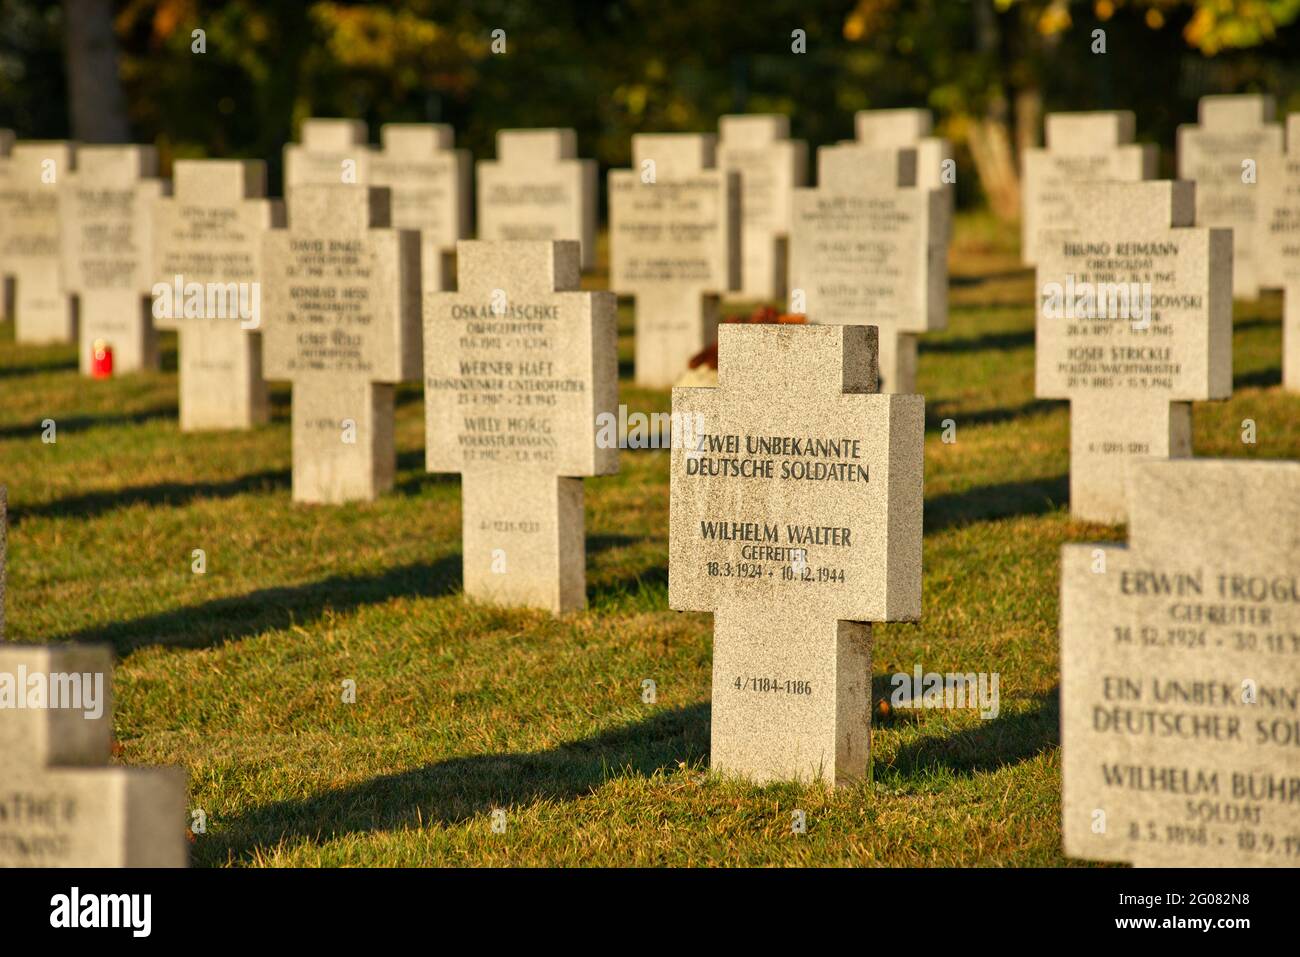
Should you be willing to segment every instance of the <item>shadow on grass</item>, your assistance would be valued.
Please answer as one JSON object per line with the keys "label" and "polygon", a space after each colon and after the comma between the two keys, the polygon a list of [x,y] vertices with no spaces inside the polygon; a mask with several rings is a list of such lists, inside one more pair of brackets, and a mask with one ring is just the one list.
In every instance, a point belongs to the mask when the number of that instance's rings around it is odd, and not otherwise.
{"label": "shadow on grass", "polygon": [[1282,371],[1280,367],[1273,367],[1234,375],[1233,384],[1234,390],[1251,387],[1265,389],[1280,386],[1282,382]]}
{"label": "shadow on grass", "polygon": [[944,768],[959,774],[971,774],[989,771],[1028,760],[1043,752],[1059,746],[1059,687],[1032,696],[1032,706],[1028,709],[1001,713],[996,719],[980,720],[977,726],[959,732],[927,736],[901,747],[890,764],[875,764],[876,780],[912,777],[929,769]]}
{"label": "shadow on grass", "polygon": [[927,402],[926,409],[926,431],[940,431],[943,427],[943,420],[950,418],[958,425],[996,424],[1044,414],[1056,408],[1069,409],[1066,404],[1052,400],[1034,399],[1016,406],[991,408],[968,412],[949,410],[954,403],[941,401],[932,404]]}
{"label": "shadow on grass", "polygon": [[949,339],[934,341],[922,338],[918,347],[921,354],[932,353],[947,354],[992,351],[1005,351],[1032,348],[1035,342],[1035,333],[1032,329],[1004,332],[995,332],[975,337],[958,339]]}
{"label": "shadow on grass", "polygon": [[1055,511],[1068,504],[1069,490],[1068,474],[1054,477],[983,486],[964,491],[928,497],[924,506],[924,532],[928,534],[977,522],[1016,516],[1037,515]]}
{"label": "shadow on grass", "polygon": [[137,648],[149,646],[204,648],[273,630],[310,624],[329,611],[345,611],[399,597],[438,597],[461,590],[461,556],[457,552],[430,562],[419,562],[392,568],[374,575],[336,576],[302,585],[275,587],[98,627],[88,628],[52,639],[61,642],[108,642],[120,657]]}
{"label": "shadow on grass", "polygon": [[75,356],[51,359],[46,361],[0,367],[0,379],[15,378],[60,372],[77,371],[79,359]]}
{"label": "shadow on grass", "polygon": [[67,497],[46,503],[13,508],[9,513],[11,524],[19,524],[30,517],[94,517],[104,513],[137,505],[179,507],[202,498],[228,498],[251,492],[277,492],[291,488],[291,473],[287,470],[269,470],[226,480],[189,483],[169,482],[113,490],[97,491]]}
{"label": "shadow on grass", "polygon": [[981,286],[992,282],[1022,279],[1032,280],[1034,276],[1033,267],[1027,267],[986,273],[968,274],[949,274],[949,287],[961,288]]}
{"label": "shadow on grass", "polygon": [[679,762],[696,763],[708,759],[710,705],[701,703],[658,713],[647,720],[538,752],[461,756],[303,799],[277,802],[249,810],[204,842],[203,860],[215,864],[248,859],[257,848],[297,842],[319,843],[344,835],[419,828],[434,824],[456,825],[497,808],[525,806],[541,800],[570,801],[587,795],[611,777],[651,775],[658,770],[675,768]]}
{"label": "shadow on grass", "polygon": [[[83,415],[71,416],[52,415],[48,417],[54,420],[58,434],[87,431],[91,429],[144,424],[159,420],[171,420],[174,424],[178,417],[178,406],[173,404],[126,413],[110,413],[100,416]],[[43,429],[42,419],[31,422],[0,427],[0,439],[21,438],[40,439]]]}

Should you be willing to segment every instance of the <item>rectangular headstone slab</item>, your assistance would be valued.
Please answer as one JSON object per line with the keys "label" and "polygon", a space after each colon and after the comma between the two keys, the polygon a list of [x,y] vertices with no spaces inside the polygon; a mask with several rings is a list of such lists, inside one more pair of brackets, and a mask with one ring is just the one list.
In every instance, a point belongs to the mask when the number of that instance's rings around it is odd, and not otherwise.
{"label": "rectangular headstone slab", "polygon": [[266,199],[266,165],[260,160],[178,160],[174,165],[175,195],[154,203],[153,241],[154,319],[158,328],[178,329],[181,431],[216,429],[247,429],[269,420],[267,384],[262,374],[261,321],[261,232],[284,223],[283,202]]}
{"label": "rectangular headstone slab", "polygon": [[597,445],[597,416],[617,414],[617,343],[615,298],[612,293],[579,291],[580,247],[574,239],[539,242],[461,242],[458,253],[460,290],[425,295],[424,316],[427,468],[433,472],[460,472],[462,479],[464,589],[467,596],[496,604],[545,608],[557,614],[586,607],[583,477],[613,474],[618,468],[618,444]]}
{"label": "rectangular headstone slab", "polygon": [[108,647],[73,644],[41,646],[0,643],[0,867],[185,867],[189,859],[185,830],[186,792],[183,769],[108,767],[112,740],[112,658]]}
{"label": "rectangular headstone slab", "polygon": [[917,335],[947,326],[947,290],[946,205],[940,190],[916,186],[916,150],[896,148],[871,149],[851,143],[818,149],[819,187],[795,190],[790,273],[791,298],[814,322],[830,324],[870,324],[878,327],[881,388],[889,393],[915,392]]}
{"label": "rectangular headstone slab", "polygon": [[148,297],[152,286],[152,205],[167,192],[167,184],[157,178],[157,151],[151,146],[94,146],[79,147],[76,170],[68,175],[63,198],[63,258],[65,287],[77,294],[81,371],[89,374],[96,349],[102,344],[112,349],[114,374],[157,368],[159,359],[156,335]]}
{"label": "rectangular headstone slab", "polygon": [[595,266],[597,165],[594,160],[577,158],[577,134],[572,128],[500,130],[497,134],[497,160],[477,163],[478,234],[481,239],[495,241],[542,241],[569,239],[581,242],[582,268],[589,269]]}
{"label": "rectangular headstone slab", "polygon": [[717,770],[761,781],[791,780],[849,784],[869,775],[871,691],[871,624],[875,621],[914,621],[920,617],[924,406],[923,397],[877,394],[875,329],[869,326],[723,325],[719,328],[719,385],[712,388],[674,388],[673,415],[694,423],[695,440],[671,451],[669,601],[675,610],[709,611],[715,615],[710,765]]}
{"label": "rectangular headstone slab", "polygon": [[366,123],[357,119],[311,118],[303,121],[300,132],[301,143],[288,143],[284,148],[284,189],[286,200],[297,185],[367,185],[369,181],[372,151],[368,144],[368,129]]}
{"label": "rectangular headstone slab", "polygon": [[69,176],[75,167],[75,144],[63,141],[21,141],[13,145],[8,157],[0,159],[0,275],[7,275],[12,283],[16,342],[30,344],[73,343],[77,328],[72,297],[65,287],[62,240]]}
{"label": "rectangular headstone slab", "polygon": [[1193,459],[1179,462],[1142,461],[1129,469],[1129,543],[1068,544],[1063,547],[1060,626],[1064,851],[1071,857],[1164,866],[1295,866],[1300,855],[1300,726],[1296,716],[1300,684],[1300,463]]}
{"label": "rectangular headstone slab", "polygon": [[733,295],[736,299],[785,299],[788,267],[788,248],[794,188],[805,186],[807,175],[807,142],[789,139],[789,117],[779,114],[724,115],[719,119],[718,167],[740,173],[741,203],[741,222],[740,287]]}
{"label": "rectangular headstone slab", "polygon": [[[7,275],[4,270],[2,252],[0,252],[0,321],[9,321],[12,317],[13,277]],[[14,131],[7,129],[0,129],[0,202],[2,202],[3,190],[3,180],[6,174],[4,161],[8,158],[15,140]],[[3,250],[4,236],[3,210],[0,210],[0,250]]]}
{"label": "rectangular headstone slab", "polygon": [[715,341],[720,295],[739,286],[740,175],[715,168],[716,140],[712,135],[680,134],[636,134],[632,139],[634,169],[609,171],[610,288],[620,295],[631,295],[636,301],[635,379],[639,386],[660,387],[671,385],[687,368],[690,358]]}
{"label": "rectangular headstone slab", "polygon": [[1264,154],[1259,163],[1259,212],[1255,245],[1257,269],[1261,286],[1283,290],[1283,389],[1300,392],[1300,113],[1293,113],[1286,120],[1286,154]]}
{"label": "rectangular headstone slab", "polygon": [[[1077,230],[1043,250],[1037,272],[1036,391],[1040,399],[1070,399],[1070,515],[1086,521],[1120,523],[1128,520],[1124,470],[1136,457],[1183,458],[1192,455],[1191,401],[1228,398],[1232,393],[1231,237],[1226,230],[1193,227],[1193,184],[1150,179],[1140,183],[1091,183],[1080,186],[1074,203],[1081,212]],[[1143,284],[1149,284],[1150,322],[1142,314]]]}
{"label": "rectangular headstone slab", "polygon": [[[945,232],[941,242],[946,248],[950,241],[953,215],[955,207],[955,165],[951,143],[945,138],[932,135],[933,119],[929,110],[912,108],[859,111],[855,113],[855,142],[869,149],[914,149],[916,153],[917,175],[916,184],[921,187],[941,191],[945,209],[944,218]],[[945,169],[950,166],[952,175],[945,176]]]}
{"label": "rectangular headstone slab", "polygon": [[[1178,178],[1196,182],[1196,223],[1201,226],[1231,228],[1233,232],[1233,291],[1237,298],[1258,298],[1259,288],[1255,243],[1259,213],[1258,163],[1283,152],[1283,131],[1280,124],[1274,122],[1275,104],[1272,97],[1256,95],[1202,97],[1199,104],[1199,124],[1182,124],[1177,131]],[[1254,166],[1257,174],[1247,177],[1244,165]]]}
{"label": "rectangular headstone slab", "polygon": [[1053,243],[1068,233],[1081,215],[1076,203],[1078,185],[1090,182],[1127,182],[1151,179],[1156,175],[1157,149],[1153,144],[1134,144],[1136,116],[1130,111],[1049,113],[1045,121],[1046,147],[1025,149],[1022,164],[1022,259],[1028,264],[1037,264],[1042,246]]}
{"label": "rectangular headstone slab", "polygon": [[262,233],[264,366],[267,379],[292,381],[293,499],[305,503],[334,503],[373,499],[392,486],[396,460],[393,427],[394,384],[419,378],[421,357],[419,236],[415,231],[390,229],[390,190],[330,185],[302,185],[288,199],[288,229]]}
{"label": "rectangular headstone slab", "polygon": [[5,632],[6,569],[7,543],[7,487],[0,485],[0,640],[3,640]]}
{"label": "rectangular headstone slab", "polygon": [[369,182],[375,186],[387,186],[392,192],[392,224],[394,228],[420,230],[422,289],[432,291],[451,288],[454,271],[453,259],[457,241],[469,235],[471,159],[468,151],[454,148],[454,132],[451,126],[443,124],[385,124],[381,129],[381,149],[371,155]]}

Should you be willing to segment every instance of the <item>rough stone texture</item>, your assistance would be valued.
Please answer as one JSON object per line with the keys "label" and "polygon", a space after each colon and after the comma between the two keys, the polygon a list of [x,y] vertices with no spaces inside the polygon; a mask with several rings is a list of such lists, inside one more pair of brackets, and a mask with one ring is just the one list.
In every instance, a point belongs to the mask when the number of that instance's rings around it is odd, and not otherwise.
{"label": "rough stone texture", "polygon": [[[1300,675],[1300,463],[1193,459],[1179,462],[1143,461],[1129,469],[1129,543],[1068,544],[1063,547],[1060,625],[1064,851],[1072,857],[1168,866],[1295,866],[1300,828],[1300,766],[1294,698]],[[1254,704],[1245,701],[1250,682],[1254,687]]]}
{"label": "rough stone texture", "polygon": [[792,213],[793,189],[806,185],[808,150],[806,141],[789,139],[789,117],[779,114],[724,115],[719,119],[718,167],[740,173],[741,205],[740,285],[731,296],[738,299],[785,299],[787,286],[789,233]]}
{"label": "rough stone texture", "polygon": [[[186,784],[183,769],[108,767],[112,740],[112,657],[108,647],[72,644],[41,646],[0,643],[0,694],[11,702],[0,709],[0,821],[0,867],[183,867],[189,860],[185,836]],[[26,704],[41,704],[28,698],[33,677],[44,688],[52,676],[80,675],[80,688],[99,687],[102,712],[92,718],[82,697],[77,708],[48,706],[55,703],[45,697],[45,706],[15,708],[15,694]],[[66,688],[71,684],[60,678],[59,685]]]}
{"label": "rough stone texture", "polygon": [[878,327],[881,390],[896,393],[915,392],[917,334],[947,326],[947,204],[940,190],[916,186],[916,151],[902,148],[873,149],[850,143],[818,149],[818,188],[794,190],[790,280],[792,303],[801,295],[810,322],[832,324],[869,324]]}
{"label": "rough stone texture", "polygon": [[[261,232],[284,225],[284,208],[280,200],[266,200],[266,163],[250,160],[178,160],[174,165],[175,198],[158,199],[153,208],[153,281],[173,288],[171,315],[162,314],[155,296],[153,315],[157,328],[178,330],[181,431],[247,429],[269,420],[267,385],[263,377],[260,328],[242,328],[255,322],[260,326]],[[211,310],[205,298],[201,316],[185,316],[185,301],[174,294],[177,275],[184,284],[221,284],[225,297],[224,304],[214,297]],[[258,304],[258,316],[244,320],[239,311],[241,296],[248,305]]]}
{"label": "rough stone texture", "polygon": [[[1036,391],[1040,398],[1071,400],[1070,501],[1073,518],[1119,524],[1128,519],[1124,470],[1137,457],[1179,458],[1191,455],[1191,401],[1228,398],[1232,388],[1231,236],[1227,230],[1193,227],[1193,185],[1185,182],[1150,181],[1131,183],[1100,183],[1078,186],[1075,204],[1081,212],[1078,230],[1043,250],[1037,270]],[[1125,318],[1119,309],[1095,307],[1076,317],[1048,317],[1047,306],[1053,285],[1068,292],[1072,280],[1077,294],[1082,283],[1151,283],[1151,323],[1143,329],[1141,318]]]}
{"label": "rough stone texture", "polygon": [[576,240],[529,242],[463,242],[459,245],[460,291],[427,294],[424,301],[425,381],[428,470],[462,473],[464,590],[467,596],[498,604],[547,608],[556,614],[586,607],[583,476],[608,475],[618,470],[618,448],[597,445],[597,415],[618,415],[616,301],[612,293],[579,291],[580,249]]}
{"label": "rough stone texture", "polygon": [[455,275],[454,254],[457,242],[469,234],[471,203],[471,159],[468,151],[454,148],[454,129],[446,124],[385,124],[381,129],[382,148],[370,158],[370,183],[375,186],[388,186],[392,193],[392,224],[394,228],[420,230],[422,290],[429,291],[453,288]]}
{"label": "rough stone texture", "polygon": [[[871,621],[917,621],[921,608],[924,399],[920,396],[878,395],[874,327],[724,324],[719,330],[719,386],[673,389],[673,411],[690,437],[671,451],[669,597],[672,609],[714,612],[715,633],[711,730],[713,768],[763,782],[789,779],[844,784],[860,780],[870,773]],[[840,448],[800,448],[751,449],[750,442],[775,439],[836,440]],[[740,468],[771,469],[771,476],[733,477],[725,473]],[[832,480],[797,477],[822,471],[838,476]]]}
{"label": "rough stone texture", "polygon": [[14,131],[7,129],[0,129],[0,321],[9,321],[13,314],[13,277],[6,275],[3,258],[4,238],[4,182],[7,175],[7,162],[15,140]]}
{"label": "rough stone texture", "polygon": [[1045,120],[1046,147],[1025,149],[1022,162],[1022,260],[1029,264],[1037,264],[1042,246],[1054,244],[1072,229],[1082,213],[1076,202],[1078,185],[1089,182],[1138,181],[1152,179],[1156,174],[1158,151],[1154,144],[1133,144],[1136,122],[1134,113],[1128,111],[1049,113]]}
{"label": "rough stone texture", "polygon": [[479,161],[477,169],[478,238],[491,241],[541,241],[569,239],[581,242],[582,269],[592,269],[596,262],[597,202],[597,162],[578,158],[576,132],[570,128],[498,130],[496,161]]}
{"label": "rough stone texture", "polygon": [[369,184],[370,163],[373,152],[368,143],[368,128],[364,121],[346,119],[314,118],[303,121],[300,132],[301,142],[286,144],[284,148],[284,192],[287,201],[296,185]]}
{"label": "rough stone texture", "polygon": [[158,159],[152,146],[79,146],[74,171],[66,176],[62,198],[64,282],[68,290],[77,294],[81,372],[89,374],[96,342],[104,341],[112,350],[114,375],[158,367],[159,355],[149,296],[152,285],[152,208],[155,201],[167,193],[168,184],[156,178]]}
{"label": "rough stone texture", "polygon": [[1283,290],[1283,389],[1300,392],[1300,113],[1293,113],[1286,120],[1286,154],[1264,154],[1259,163],[1259,211],[1255,244],[1257,272],[1261,286]]}
{"label": "rough stone texture", "polygon": [[[687,369],[689,359],[716,339],[720,295],[739,284],[740,183],[738,174],[715,168],[716,139],[710,135],[682,134],[637,134],[632,139],[634,169],[609,171],[610,289],[636,299],[635,381],[639,386],[668,387]],[[648,181],[651,161],[654,169],[654,181]]]}
{"label": "rough stone texture", "polygon": [[1259,183],[1243,182],[1243,163],[1250,159],[1257,164],[1283,152],[1283,129],[1273,121],[1276,106],[1272,97],[1257,95],[1203,96],[1199,103],[1199,124],[1182,124],[1177,131],[1178,178],[1196,182],[1196,224],[1202,226],[1232,228],[1234,250],[1233,291],[1237,298],[1258,298],[1259,280],[1255,258],[1255,240],[1259,215]]}
{"label": "rough stone texture", "polygon": [[0,641],[4,640],[5,628],[6,572],[7,540],[7,487],[0,484]]}
{"label": "rough stone texture", "polygon": [[9,277],[17,344],[72,343],[76,337],[76,318],[72,295],[65,288],[63,273],[62,224],[68,176],[75,168],[75,144],[62,141],[21,141],[13,145],[8,156],[0,159],[0,277]]}
{"label": "rough stone texture", "polygon": [[390,229],[390,194],[387,189],[303,184],[289,198],[289,229],[263,232],[263,309],[265,377],[293,381],[293,500],[320,504],[372,499],[391,487],[395,466],[393,427],[394,383],[419,378],[421,365],[419,236],[415,231]]}
{"label": "rough stone texture", "polygon": [[917,186],[941,191],[944,208],[945,233],[940,240],[946,249],[951,239],[952,219],[955,206],[955,178],[944,180],[944,164],[954,158],[951,143],[945,138],[932,135],[933,120],[929,110],[906,108],[902,109],[867,110],[855,112],[855,142],[869,149],[915,149],[917,156]]}

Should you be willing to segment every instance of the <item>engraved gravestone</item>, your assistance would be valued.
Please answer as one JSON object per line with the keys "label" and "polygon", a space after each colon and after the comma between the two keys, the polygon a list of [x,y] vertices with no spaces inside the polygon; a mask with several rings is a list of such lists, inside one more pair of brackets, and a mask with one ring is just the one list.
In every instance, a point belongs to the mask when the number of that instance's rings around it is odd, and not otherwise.
{"label": "engraved gravestone", "polygon": [[789,139],[789,117],[777,114],[758,115],[724,115],[719,119],[718,168],[739,172],[741,193],[740,262],[740,285],[731,297],[758,300],[784,299],[786,292],[789,233],[794,189],[805,185],[807,174],[807,145],[805,141]]}
{"label": "engraved gravestone", "polygon": [[395,124],[381,126],[381,149],[373,153],[369,161],[369,181],[372,185],[389,187],[392,195],[392,224],[393,228],[420,230],[422,290],[432,291],[452,288],[454,273],[454,254],[457,242],[469,234],[470,198],[470,157],[467,150],[453,148],[454,130],[446,124]]}
{"label": "engraved gravestone", "polygon": [[66,287],[77,295],[81,370],[89,374],[95,353],[102,343],[112,350],[114,373],[158,368],[159,359],[156,329],[153,324],[149,294],[152,287],[152,206],[167,191],[167,184],[157,178],[157,153],[151,146],[90,146],[78,147],[75,170],[67,176],[63,196],[63,268]]}
{"label": "engraved gravestone", "polygon": [[919,187],[941,191],[944,207],[945,234],[940,240],[945,247],[949,244],[955,201],[955,163],[950,142],[945,138],[932,135],[933,122],[930,110],[910,108],[859,111],[855,113],[855,142],[869,149],[915,149],[917,156],[917,183]]}
{"label": "engraved gravestone", "polygon": [[261,233],[285,223],[282,201],[266,199],[266,165],[258,160],[178,160],[174,165],[174,197],[161,199],[154,206],[153,243],[154,317],[157,327],[178,330],[181,431],[212,429],[246,429],[268,421],[267,387],[262,372],[261,311]]}
{"label": "engraved gravestone", "polygon": [[1061,554],[1061,721],[1064,851],[1071,857],[1164,866],[1296,866],[1300,861],[1300,500],[1300,463],[1220,460],[1146,461],[1129,469],[1129,543],[1066,544]]}
{"label": "engraved gravestone", "polygon": [[12,317],[13,278],[6,274],[3,259],[5,210],[3,204],[4,179],[7,175],[8,166],[7,161],[15,140],[14,131],[7,129],[0,129],[0,321],[9,321]]}
{"label": "engraved gravestone", "polygon": [[262,233],[264,360],[267,379],[292,381],[293,499],[300,502],[329,503],[372,499],[392,486],[396,459],[393,429],[395,383],[419,378],[421,357],[419,236],[415,231],[390,229],[390,192],[382,188],[352,188],[335,185],[296,186],[288,202],[288,229]]}
{"label": "engraved gravestone", "polygon": [[1178,178],[1196,182],[1196,225],[1231,228],[1233,237],[1233,292],[1237,298],[1258,298],[1259,288],[1255,244],[1259,211],[1258,164],[1267,157],[1283,152],[1283,132],[1280,124],[1273,122],[1276,107],[1272,97],[1259,95],[1205,96],[1199,101],[1198,124],[1183,124],[1177,130]]}
{"label": "engraved gravestone", "polygon": [[331,118],[310,118],[303,121],[300,132],[301,143],[288,143],[284,148],[284,192],[287,201],[294,187],[299,185],[318,184],[364,185],[369,183],[369,165],[372,152],[368,144],[368,127],[363,121]]}
{"label": "engraved gravestone", "polygon": [[1126,521],[1125,468],[1136,457],[1178,458],[1191,456],[1191,401],[1229,398],[1232,389],[1231,236],[1227,230],[1194,227],[1194,185],[1183,181],[1081,184],[1074,202],[1081,215],[1076,231],[1043,248],[1037,269],[1036,394],[1041,398],[1070,400],[1070,499],[1073,518],[1116,524]]}
{"label": "engraved gravestone", "polygon": [[583,476],[610,475],[618,470],[618,447],[596,443],[596,417],[617,411],[616,301],[612,293],[579,291],[580,251],[576,240],[526,242],[462,242],[458,248],[460,291],[427,294],[424,313],[427,468],[435,472],[460,472],[462,480],[464,590],[468,596],[499,604],[539,607],[560,613],[586,606]]}
{"label": "engraved gravestone", "polygon": [[575,240],[580,242],[583,270],[595,266],[597,167],[595,160],[578,158],[576,132],[570,128],[500,130],[497,134],[497,160],[477,163],[478,235],[483,240],[516,241]]}
{"label": "engraved gravestone", "polygon": [[7,275],[11,284],[15,342],[31,344],[72,343],[77,333],[73,300],[64,283],[62,239],[66,182],[75,165],[75,145],[66,141],[20,141],[14,144],[9,156],[0,160],[0,276]]}
{"label": "engraved gravestone", "polygon": [[946,202],[940,190],[916,186],[916,151],[909,149],[869,149],[850,143],[818,149],[819,187],[795,190],[791,243],[790,284],[792,295],[803,295],[806,313],[813,322],[828,324],[872,324],[879,329],[880,386],[883,391],[905,394],[915,390],[918,334],[947,326]]}
{"label": "engraved gravestone", "polygon": [[920,616],[924,405],[923,397],[878,394],[873,326],[723,325],[719,329],[719,384],[715,387],[673,389],[673,414],[695,424],[699,440],[671,451],[669,603],[676,610],[710,611],[715,615],[710,762],[715,769],[763,782],[788,779],[846,784],[869,775],[871,690],[871,621],[916,621]]}
{"label": "engraved gravestone", "polygon": [[1300,113],[1292,113],[1286,120],[1286,154],[1273,154],[1261,159],[1259,170],[1259,214],[1255,246],[1258,274],[1261,287],[1281,289],[1283,294],[1283,346],[1282,383],[1284,389],[1300,392]]}
{"label": "engraved gravestone", "polygon": [[1137,181],[1152,179],[1156,174],[1157,148],[1152,144],[1133,143],[1136,124],[1135,114],[1129,111],[1048,113],[1045,123],[1046,147],[1026,149],[1023,154],[1022,185],[1022,260],[1031,265],[1039,260],[1041,246],[1053,243],[1070,231],[1079,218],[1077,186],[1086,182]]}
{"label": "engraved gravestone", "polygon": [[690,358],[715,341],[721,295],[739,284],[739,174],[715,168],[716,138],[708,134],[637,134],[632,137],[633,169],[609,171],[610,289],[635,298],[635,379],[638,386],[661,387],[670,385],[687,369]]}

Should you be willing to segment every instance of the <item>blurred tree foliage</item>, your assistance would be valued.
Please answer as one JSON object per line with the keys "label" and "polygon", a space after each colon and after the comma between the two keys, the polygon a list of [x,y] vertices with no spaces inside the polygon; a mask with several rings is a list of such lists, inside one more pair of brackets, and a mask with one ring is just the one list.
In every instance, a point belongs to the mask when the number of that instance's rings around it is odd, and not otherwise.
{"label": "blurred tree foliage", "polygon": [[[280,0],[121,0],[113,5],[130,126],[137,141],[157,142],[164,157],[218,155],[265,157],[278,183],[282,147],[305,116],[351,116],[369,121],[374,139],[383,121],[441,121],[455,125],[459,143],[481,158],[493,155],[497,128],[557,125],[577,128],[582,152],[609,167],[628,163],[632,132],[662,130],[713,130],[722,112],[790,112],[794,133],[817,145],[852,136],[852,113],[861,108],[928,106],[958,148],[960,198],[967,203],[986,199],[1002,216],[1016,215],[1018,153],[1039,138],[1042,112],[1060,109],[1130,108],[1138,113],[1139,137],[1160,143],[1168,173],[1176,124],[1194,119],[1196,98],[1209,92],[1271,91],[1284,107],[1300,108],[1295,82],[1300,71],[1300,0],[777,0],[742,7],[726,0],[698,0],[677,4],[654,0],[558,0],[539,5],[512,0],[410,0],[401,3],[287,2]],[[27,138],[68,136],[62,8],[39,0],[0,0],[0,122]],[[504,30],[505,53],[492,50],[495,30]],[[1105,30],[1105,53],[1095,52],[1095,30]],[[802,30],[806,53],[792,52]],[[201,29],[206,52],[193,52]]]}

